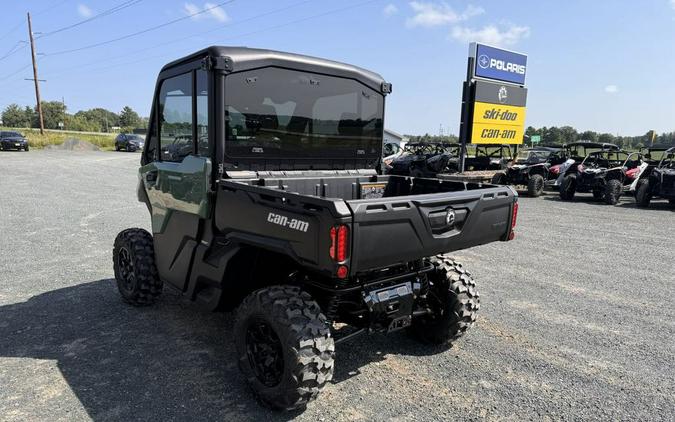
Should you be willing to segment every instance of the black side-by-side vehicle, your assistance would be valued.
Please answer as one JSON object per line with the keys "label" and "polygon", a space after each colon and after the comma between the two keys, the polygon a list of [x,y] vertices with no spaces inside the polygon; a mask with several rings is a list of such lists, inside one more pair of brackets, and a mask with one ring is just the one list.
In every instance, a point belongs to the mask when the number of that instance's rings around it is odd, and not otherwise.
{"label": "black side-by-side vehicle", "polygon": [[529,196],[536,197],[540,196],[544,191],[545,183],[558,175],[553,173],[549,170],[552,166],[562,164],[565,160],[564,154],[561,154],[562,146],[558,145],[554,146],[539,146],[519,151],[514,163],[501,172],[495,174],[492,181],[495,184],[521,186],[525,186]]}
{"label": "black side-by-side vehicle", "polygon": [[168,284],[205,309],[236,308],[236,319],[231,336],[238,353],[238,364],[256,395],[272,408],[296,409],[315,398],[333,375],[336,334],[339,342],[347,338],[335,323],[345,323],[357,332],[408,330],[423,342],[446,345],[463,335],[476,319],[480,298],[471,274],[446,253],[486,243],[513,239],[517,213],[517,194],[509,187],[376,174],[383,140],[384,99],[392,87],[377,74],[354,66],[306,56],[248,48],[210,47],[166,65],[159,73],[139,175],[138,196],[151,213],[152,234],[140,229],[123,230],[116,238],[113,251],[115,277],[122,299],[134,305],[151,305]]}
{"label": "black side-by-side vehicle", "polygon": [[[656,197],[667,199],[671,205],[675,205],[675,147],[671,147],[667,149],[653,148],[648,151],[650,163],[649,167],[640,175],[637,185],[635,198],[638,206],[643,207],[648,207],[652,199]],[[656,157],[655,151],[661,152],[658,162],[653,161]]]}

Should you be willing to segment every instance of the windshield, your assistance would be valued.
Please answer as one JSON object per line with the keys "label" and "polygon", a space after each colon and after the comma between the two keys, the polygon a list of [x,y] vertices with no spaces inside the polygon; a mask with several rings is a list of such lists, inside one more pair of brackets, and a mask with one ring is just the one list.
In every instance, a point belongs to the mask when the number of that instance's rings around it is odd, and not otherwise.
{"label": "windshield", "polygon": [[127,139],[128,138],[131,140],[139,140],[143,141],[145,139],[142,136],[138,135],[127,135]]}
{"label": "windshield", "polygon": [[522,150],[518,152],[516,162],[531,162],[535,161],[540,162],[546,161],[551,153],[550,151],[538,150]]}
{"label": "windshield", "polygon": [[[629,154],[623,151],[603,151],[599,152],[593,152],[586,157],[582,163],[585,167],[609,168],[623,165],[629,157]],[[630,156],[633,160],[638,158],[636,154],[630,154]]]}
{"label": "windshield", "polygon": [[314,157],[355,158],[378,157],[381,150],[383,131],[383,95],[353,80],[278,68],[263,68],[256,70],[231,74],[226,77],[226,153],[233,157],[278,157],[309,158]]}

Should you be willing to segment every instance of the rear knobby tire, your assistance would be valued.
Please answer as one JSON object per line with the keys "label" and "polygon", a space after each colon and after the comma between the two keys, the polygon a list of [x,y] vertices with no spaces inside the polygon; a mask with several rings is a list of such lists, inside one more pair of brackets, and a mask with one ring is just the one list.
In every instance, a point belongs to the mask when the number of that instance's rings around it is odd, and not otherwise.
{"label": "rear knobby tire", "polygon": [[469,272],[465,270],[461,264],[443,254],[429,259],[434,268],[428,275],[430,284],[428,302],[431,313],[414,319],[410,328],[415,337],[425,343],[439,345],[450,345],[467,331],[475,322],[480,305],[479,295],[475,282]]}
{"label": "rear knobby tire", "polygon": [[542,175],[538,174],[534,174],[529,177],[527,188],[528,195],[532,197],[537,197],[541,196],[544,190],[544,179]]}
{"label": "rear knobby tire", "polygon": [[645,179],[640,181],[639,181],[637,185],[635,197],[637,206],[640,207],[645,208],[649,207],[650,202],[652,198],[652,195],[650,191],[649,180]]}
{"label": "rear knobby tire", "polygon": [[575,194],[576,186],[576,175],[568,175],[563,178],[560,188],[559,194],[561,199],[568,201],[573,200]]}
{"label": "rear knobby tire", "polygon": [[113,252],[114,273],[119,291],[124,301],[135,306],[147,306],[153,304],[162,293],[162,283],[158,276],[154,258],[153,237],[146,231],[137,227],[120,232],[115,240]]}
{"label": "rear knobby tire", "polygon": [[322,313],[319,306],[308,293],[297,287],[284,285],[285,286],[273,286],[256,291],[247,296],[238,308],[234,330],[239,366],[252,390],[264,404],[274,409],[292,410],[302,408],[317,397],[324,386],[333,378],[335,346],[326,318]]}
{"label": "rear knobby tire", "polygon": [[621,181],[617,179],[612,179],[607,182],[605,186],[604,199],[605,203],[609,205],[616,205],[619,201],[623,189],[623,185]]}

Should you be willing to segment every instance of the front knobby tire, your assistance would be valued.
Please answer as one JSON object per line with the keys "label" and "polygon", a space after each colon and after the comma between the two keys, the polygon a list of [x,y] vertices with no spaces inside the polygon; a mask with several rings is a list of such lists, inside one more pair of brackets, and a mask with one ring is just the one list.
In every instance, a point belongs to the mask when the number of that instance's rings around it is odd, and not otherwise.
{"label": "front knobby tire", "polygon": [[319,306],[308,293],[297,287],[284,285],[265,288],[254,292],[244,299],[237,311],[234,332],[239,366],[252,390],[264,404],[274,409],[285,410],[303,409],[310,401],[315,399],[326,384],[333,378],[335,347],[326,318],[322,313]]}
{"label": "front knobby tire", "polygon": [[562,200],[569,201],[573,200],[576,190],[576,175],[568,175],[564,177],[560,187],[559,195]]}
{"label": "front knobby tire", "polygon": [[137,227],[120,232],[115,240],[113,252],[114,273],[118,289],[124,301],[135,306],[147,306],[153,304],[161,294],[163,285],[158,275],[154,257],[153,237],[146,231]]}
{"label": "front knobby tire", "polygon": [[621,181],[617,179],[612,179],[607,182],[605,188],[604,197],[603,197],[606,204],[611,205],[615,205],[619,202],[619,198],[621,197],[623,186]]}
{"label": "front knobby tire", "polygon": [[638,182],[635,195],[636,203],[638,207],[646,208],[649,207],[652,197],[650,190],[649,180],[645,179]]}
{"label": "front knobby tire", "polygon": [[434,268],[429,274],[430,289],[427,300],[431,313],[414,319],[410,330],[415,337],[425,343],[437,345],[450,345],[467,331],[475,322],[480,305],[479,294],[474,280],[469,272],[465,270],[461,264],[443,254],[429,259]]}
{"label": "front knobby tire", "polygon": [[528,195],[532,197],[538,197],[542,195],[544,190],[544,179],[542,175],[538,174],[534,174],[529,178],[527,188]]}

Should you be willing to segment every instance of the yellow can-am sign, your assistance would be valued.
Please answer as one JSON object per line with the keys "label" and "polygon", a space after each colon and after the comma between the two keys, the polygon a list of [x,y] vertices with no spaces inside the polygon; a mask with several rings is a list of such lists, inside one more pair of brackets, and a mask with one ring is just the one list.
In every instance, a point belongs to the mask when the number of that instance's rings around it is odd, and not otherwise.
{"label": "yellow can-am sign", "polygon": [[471,143],[478,144],[522,144],[524,132],[525,114],[526,108],[517,106],[476,102],[474,105],[471,139]]}

